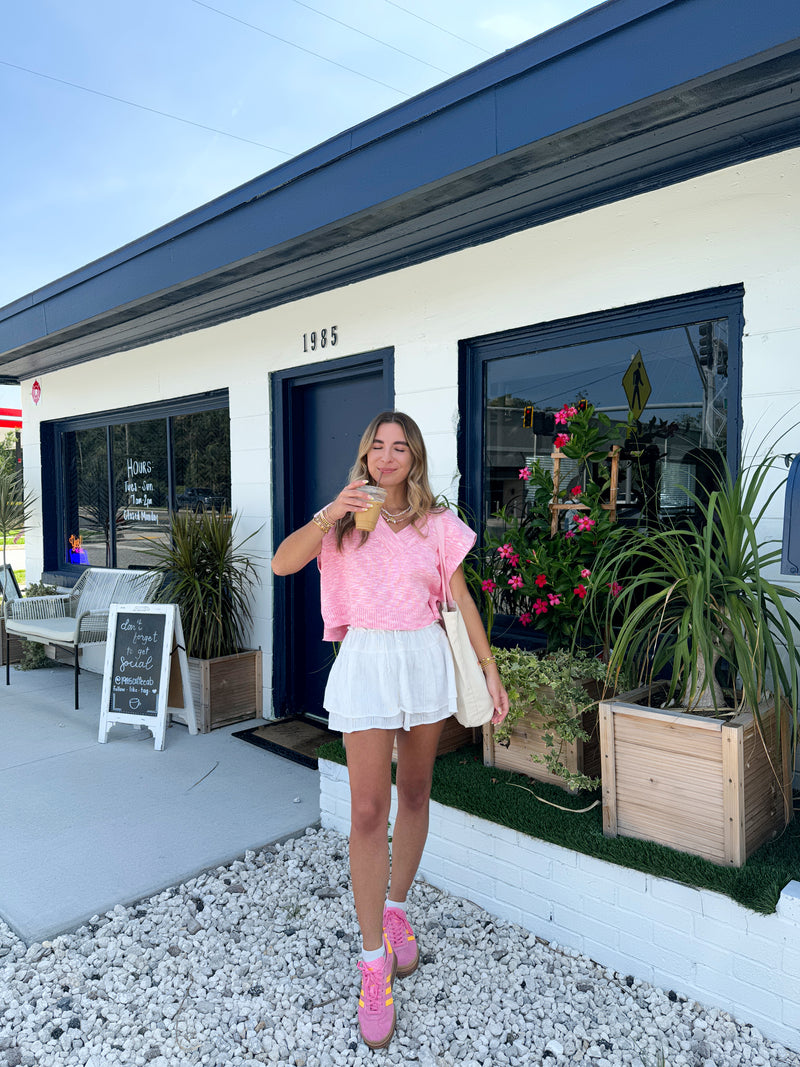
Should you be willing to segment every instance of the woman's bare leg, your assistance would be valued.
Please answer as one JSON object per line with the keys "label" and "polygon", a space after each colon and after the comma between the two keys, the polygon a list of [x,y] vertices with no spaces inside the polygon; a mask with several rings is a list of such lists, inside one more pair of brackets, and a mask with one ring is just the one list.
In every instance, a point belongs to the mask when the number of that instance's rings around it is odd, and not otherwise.
{"label": "woman's bare leg", "polygon": [[398,759],[396,780],[398,800],[398,810],[392,833],[392,859],[389,898],[399,903],[405,900],[417,871],[428,834],[430,792],[433,768],[439,742],[445,721],[417,726],[407,731],[397,730]]}
{"label": "woman's bare leg", "polygon": [[388,822],[391,803],[391,759],[394,736],[394,730],[373,729],[344,734],[351,796],[350,869],[357,916],[365,951],[378,950],[383,945],[382,924],[383,909],[389,875]]}

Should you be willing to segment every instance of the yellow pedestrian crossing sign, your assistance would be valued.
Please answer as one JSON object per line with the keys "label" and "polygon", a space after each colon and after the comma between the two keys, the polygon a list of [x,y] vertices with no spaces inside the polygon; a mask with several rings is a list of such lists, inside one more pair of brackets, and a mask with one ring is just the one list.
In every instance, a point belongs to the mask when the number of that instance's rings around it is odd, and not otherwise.
{"label": "yellow pedestrian crossing sign", "polygon": [[622,383],[628,402],[630,410],[634,418],[638,419],[646,405],[652,391],[640,350],[639,349],[633,357],[629,366],[622,379]]}

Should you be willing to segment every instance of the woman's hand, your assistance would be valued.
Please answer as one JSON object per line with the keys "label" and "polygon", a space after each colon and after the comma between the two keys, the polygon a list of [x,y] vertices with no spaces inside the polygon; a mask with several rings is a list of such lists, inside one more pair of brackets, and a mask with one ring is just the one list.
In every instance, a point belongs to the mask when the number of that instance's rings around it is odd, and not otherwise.
{"label": "woman's hand", "polygon": [[337,521],[350,512],[367,511],[371,500],[368,495],[359,491],[360,487],[367,484],[367,479],[358,479],[345,486],[335,499],[323,509],[325,513],[331,522]]}
{"label": "woman's hand", "polygon": [[[271,564],[273,572],[277,575],[287,575],[296,573],[319,555],[322,539],[322,529],[312,520],[288,536],[276,549]],[[367,483],[365,478],[351,483],[342,490],[332,503],[322,509],[330,522],[335,522],[351,511],[360,511],[367,510],[369,499],[366,494],[359,491],[359,487]]]}
{"label": "woman's hand", "polygon": [[486,674],[486,682],[487,688],[493,700],[495,709],[491,721],[494,726],[502,723],[508,714],[509,708],[509,697],[503,685],[496,665],[492,664],[487,667]]}

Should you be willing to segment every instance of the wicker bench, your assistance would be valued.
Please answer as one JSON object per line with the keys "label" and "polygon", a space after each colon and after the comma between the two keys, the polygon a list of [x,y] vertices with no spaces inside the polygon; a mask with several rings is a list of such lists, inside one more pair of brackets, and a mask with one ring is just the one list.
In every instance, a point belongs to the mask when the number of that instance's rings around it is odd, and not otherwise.
{"label": "wicker bench", "polygon": [[160,583],[160,575],[149,571],[121,570],[89,567],[83,572],[69,594],[6,600],[3,605],[6,636],[6,685],[10,685],[9,644],[11,636],[50,645],[73,653],[75,678],[75,709],[79,707],[79,653],[82,646],[106,641],[110,605],[122,603],[147,603],[153,599]]}

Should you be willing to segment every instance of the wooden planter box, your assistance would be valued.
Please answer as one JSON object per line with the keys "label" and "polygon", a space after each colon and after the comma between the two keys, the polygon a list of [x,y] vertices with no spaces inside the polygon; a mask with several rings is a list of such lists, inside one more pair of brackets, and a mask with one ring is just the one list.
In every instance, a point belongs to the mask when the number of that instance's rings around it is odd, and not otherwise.
{"label": "wooden planter box", "polygon": [[[784,830],[791,813],[791,777],[787,744],[780,765],[771,765],[752,713],[747,711],[727,721],[671,710],[656,709],[637,703],[650,693],[646,688],[600,704],[600,729],[603,789],[603,826],[605,836],[630,836],[659,843],[728,866],[740,867],[754,850]],[[775,719],[773,710],[761,712],[768,750],[774,751]],[[781,736],[789,737],[789,717],[785,713]]]}
{"label": "wooden planter box", "polygon": [[[539,718],[533,713],[516,722],[512,729],[509,747],[496,743],[494,737],[495,727],[490,723],[483,727],[483,747],[484,765],[523,774],[533,779],[569,789],[563,778],[550,772],[544,764],[531,759],[532,754],[545,755],[549,751],[544,741],[544,729]],[[565,742],[561,754],[561,760],[571,773],[580,773],[592,778],[599,778],[601,765],[597,705],[584,712],[582,719],[583,728],[589,735],[589,741]],[[599,695],[598,683],[587,683],[587,694],[596,699]]]}
{"label": "wooden planter box", "polygon": [[[259,649],[246,651],[233,655],[206,660],[189,657],[188,662],[190,682],[199,732],[204,733],[219,727],[261,716],[263,707],[262,670],[262,653]],[[170,687],[170,706],[182,707],[182,699],[174,692],[174,683],[179,679],[173,670]]]}
{"label": "wooden planter box", "polygon": [[[22,645],[20,639],[12,636],[10,642],[10,648],[9,661],[11,664],[20,662],[22,651]],[[5,666],[6,661],[5,657],[6,651],[6,639],[5,622],[4,618],[0,614],[0,665]]]}
{"label": "wooden planter box", "polygon": [[[476,744],[477,728],[465,728],[452,716],[446,720],[437,750],[437,756],[454,751],[469,744]],[[397,759],[397,749],[396,741],[393,747],[392,758],[394,763]]]}

